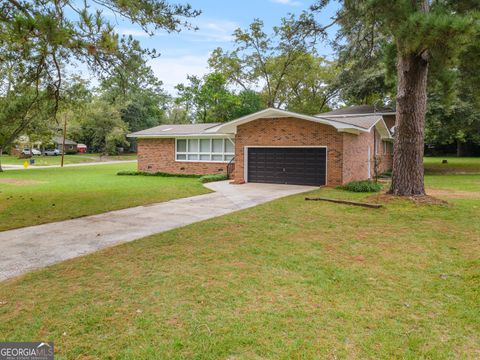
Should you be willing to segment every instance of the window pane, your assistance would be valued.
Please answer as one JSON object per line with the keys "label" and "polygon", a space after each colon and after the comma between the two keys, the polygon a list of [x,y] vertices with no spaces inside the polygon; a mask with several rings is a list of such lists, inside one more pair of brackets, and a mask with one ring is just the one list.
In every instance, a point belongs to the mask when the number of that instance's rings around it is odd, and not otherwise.
{"label": "window pane", "polygon": [[198,152],[199,149],[198,144],[198,139],[189,139],[188,142],[188,152]]}
{"label": "window pane", "polygon": [[217,153],[222,153],[223,151],[223,139],[213,139],[212,142],[212,152]]}
{"label": "window pane", "polygon": [[198,155],[196,154],[188,154],[188,160],[198,160]]}
{"label": "window pane", "polygon": [[200,152],[205,153],[210,153],[210,139],[201,139],[200,142]]}
{"label": "window pane", "polygon": [[186,140],[177,140],[177,152],[186,152]]}
{"label": "window pane", "polygon": [[223,161],[223,156],[221,155],[212,155],[212,161]]}
{"label": "window pane", "polygon": [[200,156],[200,160],[210,160],[210,155],[208,154],[209,155],[205,154],[201,154]]}
{"label": "window pane", "polygon": [[186,155],[184,154],[177,154],[177,160],[186,160]]}
{"label": "window pane", "polygon": [[234,148],[232,143],[229,139],[225,139],[225,153],[234,153]]}
{"label": "window pane", "polygon": [[229,161],[233,159],[233,155],[225,155],[225,161]]}

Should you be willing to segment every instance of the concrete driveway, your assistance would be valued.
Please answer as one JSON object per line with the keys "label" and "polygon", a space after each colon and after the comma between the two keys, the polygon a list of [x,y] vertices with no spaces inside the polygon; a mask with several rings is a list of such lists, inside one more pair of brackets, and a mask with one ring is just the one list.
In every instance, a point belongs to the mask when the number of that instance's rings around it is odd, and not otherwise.
{"label": "concrete driveway", "polygon": [[105,213],[76,219],[0,232],[0,281],[32,270],[86,254],[117,244],[130,241],[190,224],[260,204],[289,195],[295,194],[315,189],[315,187],[290,185],[256,184],[233,185],[226,181],[205,184],[213,193]]}

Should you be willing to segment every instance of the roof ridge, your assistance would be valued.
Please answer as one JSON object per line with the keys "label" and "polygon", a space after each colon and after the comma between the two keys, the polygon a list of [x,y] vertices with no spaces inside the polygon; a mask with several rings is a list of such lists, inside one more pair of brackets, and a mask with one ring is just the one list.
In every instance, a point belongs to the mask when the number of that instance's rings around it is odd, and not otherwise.
{"label": "roof ridge", "polygon": [[[326,120],[337,122],[344,124],[352,125],[363,128],[364,129],[369,129],[369,127],[345,121],[338,120],[338,117],[332,118],[328,116],[321,116],[315,115],[315,117],[322,118]],[[380,114],[376,114],[372,113],[373,114],[368,114],[356,115],[344,116],[347,117],[355,118],[362,117],[367,117],[378,116],[383,118],[384,117]]]}

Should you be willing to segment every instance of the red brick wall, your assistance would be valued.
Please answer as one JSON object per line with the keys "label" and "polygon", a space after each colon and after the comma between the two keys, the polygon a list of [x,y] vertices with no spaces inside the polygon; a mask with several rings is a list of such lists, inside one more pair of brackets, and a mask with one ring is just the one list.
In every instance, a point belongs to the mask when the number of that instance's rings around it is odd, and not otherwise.
{"label": "red brick wall", "polygon": [[387,142],[386,151],[386,155],[384,151],[384,141],[380,140],[380,154],[378,155],[379,163],[379,173],[381,174],[392,169],[393,163],[393,146],[390,145],[394,143]]}
{"label": "red brick wall", "polygon": [[181,174],[181,173],[202,175],[220,173],[226,173],[227,163],[209,162],[179,162],[175,160],[175,139],[171,138],[161,138],[156,139],[138,139],[138,170],[148,172],[163,172]]}
{"label": "red brick wall", "polygon": [[[347,183],[351,181],[368,179],[368,165],[370,161],[371,173],[371,179],[375,174],[375,155],[379,161],[378,169],[379,174],[383,173],[391,169],[393,161],[393,155],[391,151],[391,147],[387,145],[387,154],[384,153],[384,142],[374,129],[371,133],[363,133],[359,135],[344,133],[343,146],[344,151],[343,176],[343,182]],[[375,154],[375,142],[378,142],[378,153]],[[368,147],[370,147],[370,160],[368,157]]]}
{"label": "red brick wall", "polygon": [[[343,183],[347,183],[351,181],[368,179],[368,162],[373,160],[373,133],[362,133],[358,135],[347,133],[343,133],[343,149],[344,153],[343,158]],[[368,146],[371,150],[371,159],[368,158]],[[371,168],[373,175],[373,162]]]}
{"label": "red brick wall", "polygon": [[235,182],[240,183],[244,181],[244,146],[327,146],[327,185],[337,185],[342,184],[342,159],[343,137],[336,129],[330,126],[300,119],[290,118],[280,118],[276,119],[260,119],[238,126],[235,141]]}

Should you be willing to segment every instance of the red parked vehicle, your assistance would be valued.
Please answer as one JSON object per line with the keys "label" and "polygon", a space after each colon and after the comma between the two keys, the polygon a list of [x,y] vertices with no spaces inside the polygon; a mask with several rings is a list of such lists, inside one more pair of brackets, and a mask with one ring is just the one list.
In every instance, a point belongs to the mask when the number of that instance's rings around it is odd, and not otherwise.
{"label": "red parked vehicle", "polygon": [[84,144],[77,144],[77,149],[78,153],[82,153],[83,154],[87,152],[87,146]]}

